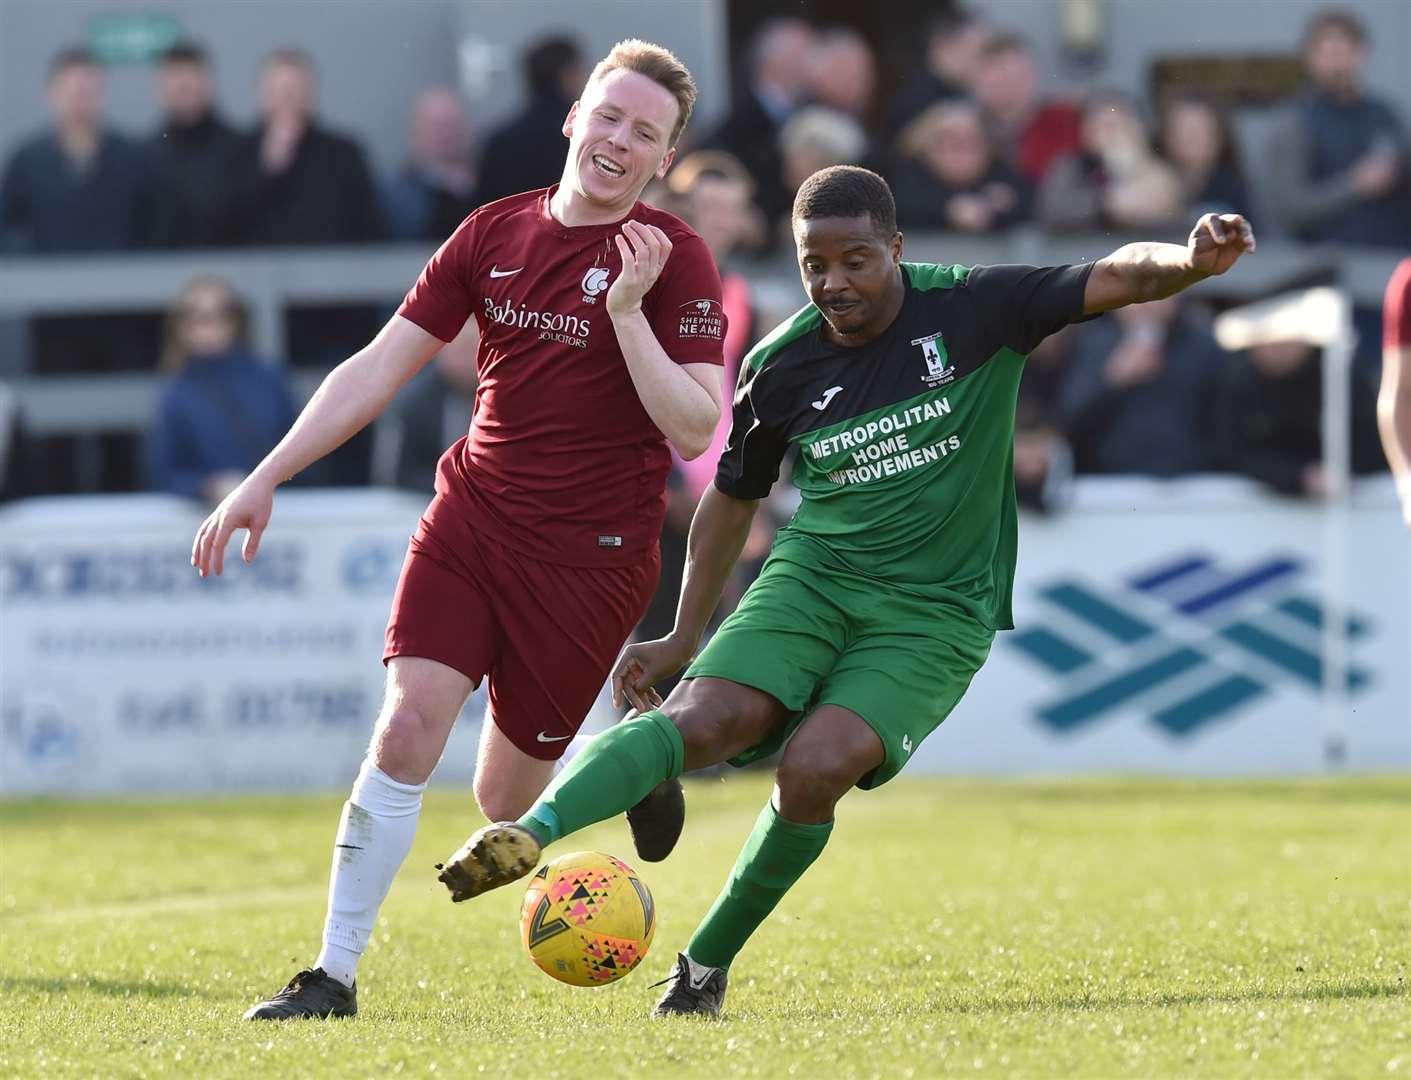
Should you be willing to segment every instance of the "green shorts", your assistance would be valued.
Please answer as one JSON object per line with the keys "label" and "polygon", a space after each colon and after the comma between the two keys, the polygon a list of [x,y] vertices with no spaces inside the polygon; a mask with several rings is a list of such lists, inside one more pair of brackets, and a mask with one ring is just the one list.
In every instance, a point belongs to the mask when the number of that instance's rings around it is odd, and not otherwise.
{"label": "green shorts", "polygon": [[782,749],[808,712],[819,705],[836,704],[857,713],[879,736],[887,754],[883,764],[858,782],[864,790],[879,786],[898,774],[920,743],[950,714],[987,656],[995,633],[963,610],[886,583],[829,566],[825,558],[808,556],[806,546],[793,542],[787,560],[773,554],[739,604],[688,669],[684,677],[718,677],[754,687],[778,699],[793,715],[781,728],[729,763],[739,767]]}

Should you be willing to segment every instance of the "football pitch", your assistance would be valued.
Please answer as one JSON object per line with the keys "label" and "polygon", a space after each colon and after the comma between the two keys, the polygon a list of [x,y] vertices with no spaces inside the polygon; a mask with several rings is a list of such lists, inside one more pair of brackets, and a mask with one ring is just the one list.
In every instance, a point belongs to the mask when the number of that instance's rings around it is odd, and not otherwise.
{"label": "football pitch", "polygon": [[[1411,1077],[1411,785],[1405,777],[1296,782],[1194,783],[1121,780],[1004,783],[910,778],[844,800],[829,849],[736,961],[722,1021],[645,1019],[674,955],[714,897],[769,790],[765,773],[688,784],[688,827],[678,852],[664,864],[636,866],[655,894],[660,922],[651,955],[618,985],[585,991],[558,985],[532,967],[517,937],[518,886],[454,907],[430,869],[480,821],[467,790],[431,788],[416,845],[393,890],[360,973],[360,1016],[343,1022],[242,1023],[240,1013],[313,959],[321,925],[330,849],[342,796],[0,806],[0,1076],[377,1077],[404,1075],[811,1077]],[[555,846],[550,853],[595,847],[635,862],[624,823],[614,821]]]}

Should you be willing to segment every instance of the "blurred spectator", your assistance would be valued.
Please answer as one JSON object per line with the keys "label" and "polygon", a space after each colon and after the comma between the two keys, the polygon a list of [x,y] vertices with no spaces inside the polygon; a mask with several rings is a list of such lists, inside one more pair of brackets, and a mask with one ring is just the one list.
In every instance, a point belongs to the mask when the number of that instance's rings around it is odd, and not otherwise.
{"label": "blurred spectator", "polygon": [[229,179],[236,167],[240,137],[220,117],[215,106],[213,81],[206,50],[192,43],[180,43],[163,55],[157,70],[157,88],[163,114],[159,128],[151,143],[156,190],[153,241],[157,246],[181,248],[218,244],[224,232]]}
{"label": "blurred spectator", "polygon": [[35,492],[36,467],[28,459],[29,442],[17,396],[7,383],[0,381],[0,503]]}
{"label": "blurred spectator", "polygon": [[372,483],[428,493],[434,490],[438,462],[447,449],[469,429],[477,380],[478,324],[472,315],[457,337],[408,383],[376,421],[372,449]]}
{"label": "blurred spectator", "polygon": [[1080,151],[1055,161],[1038,193],[1038,220],[1053,230],[1132,229],[1165,229],[1184,222],[1184,200],[1181,184],[1174,170],[1155,155],[1136,103],[1118,92],[1103,91],[1091,96],[1083,108]]}
{"label": "blurred spectator", "polygon": [[[728,321],[724,343],[724,401],[730,401],[742,358],[755,339],[752,294],[747,280],[730,264],[734,251],[755,229],[752,204],[753,184],[742,164],[726,153],[707,150],[686,155],[667,176],[670,186],[681,194],[680,215],[705,241],[715,259],[722,281],[722,307]],[[683,491],[693,507],[714,478],[716,466],[731,427],[730,409],[724,408],[714,438],[707,450],[690,461],[681,460],[672,449],[676,467],[684,479]]]}
{"label": "blurred spectator", "polygon": [[[259,87],[261,121],[256,131],[241,140],[240,162],[233,187],[230,240],[243,244],[272,246],[368,243],[383,238],[380,209],[364,154],[356,141],[321,127],[314,114],[316,78],[311,59],[299,50],[281,49],[270,54],[262,65]],[[340,362],[374,337],[380,324],[379,312],[369,306],[295,308],[287,313],[287,340],[292,365],[329,366]],[[353,483],[366,481],[364,464],[340,478]],[[336,463],[352,462],[355,449],[345,448]],[[355,439],[351,446],[366,452],[367,442]]]}
{"label": "blurred spectator", "polygon": [[74,48],[61,51],[50,64],[47,88],[52,127],[24,142],[12,153],[0,185],[0,246],[7,250],[45,253],[111,251],[135,248],[145,243],[151,231],[151,177],[148,159],[138,144],[105,128],[103,114],[104,72],[86,49]]}
{"label": "blurred spectator", "polygon": [[1073,452],[1063,432],[1057,407],[1061,386],[1078,328],[1070,326],[1043,340],[1028,356],[1019,389],[1013,454],[1016,495],[1021,506],[1043,513],[1056,512],[1064,507],[1071,496],[1074,476]]}
{"label": "blurred spectator", "polygon": [[991,37],[985,45],[972,88],[973,94],[989,117],[991,134],[1003,158],[1033,185],[1039,184],[1055,160],[1078,150],[1081,113],[1077,106],[1067,101],[1042,101],[1038,95],[1038,75],[1034,58],[1027,44],[1013,34],[999,34]]}
{"label": "blurred spectator", "polygon": [[1273,205],[1288,228],[1302,239],[1404,248],[1411,245],[1411,169],[1405,125],[1387,104],[1363,92],[1362,71],[1367,55],[1366,29],[1356,16],[1344,11],[1327,11],[1313,18],[1304,37],[1304,62],[1310,85],[1272,140],[1267,180]]}
{"label": "blurred spectator", "polygon": [[1208,452],[1212,387],[1225,361],[1206,324],[1181,300],[1170,298],[1118,309],[1107,318],[1085,325],[1077,333],[1059,401],[1063,423],[1075,451],[1078,473],[1121,473],[1171,477],[1208,468],[1214,455]]}
{"label": "blurred spectator", "polygon": [[1001,232],[1030,217],[1030,194],[1027,184],[1008,166],[994,159],[979,108],[968,101],[950,101],[931,106],[905,130],[900,143],[904,161],[895,173],[893,187],[896,198],[898,218],[910,228],[939,228],[971,233]]}
{"label": "blurred spectator", "polygon": [[296,408],[280,371],[250,354],[245,341],[247,310],[223,280],[203,275],[190,281],[169,313],[161,366],[174,375],[161,395],[157,418],[147,437],[148,482],[152,489],[203,500],[213,504],[226,497],[282,437],[294,421]]}
{"label": "blurred spectator", "polygon": [[[152,177],[150,160],[140,145],[105,128],[103,114],[104,72],[85,49],[66,49],[51,61],[47,86],[52,128],[22,143],[12,155],[0,185],[0,250],[46,254],[128,250],[145,244],[152,233]],[[47,374],[141,368],[149,362],[155,343],[156,321],[133,315],[43,316],[30,320],[34,370]]]}
{"label": "blurred spectator", "polygon": [[728,151],[745,165],[756,185],[756,202],[772,224],[791,209],[794,188],[787,185],[783,175],[783,156],[777,141],[782,128],[807,97],[815,34],[806,22],[796,18],[779,18],[766,23],[755,35],[749,48],[747,85],[736,89],[728,116],[706,141],[704,145]]}
{"label": "blurred spectator", "polygon": [[805,179],[820,169],[839,164],[857,164],[866,157],[868,150],[867,136],[858,122],[846,114],[824,106],[810,105],[800,110],[786,123],[779,136],[779,147],[782,154],[782,175],[788,191],[796,191]]}
{"label": "blurred spectator", "polygon": [[453,90],[436,88],[423,91],[414,102],[410,122],[408,158],[401,171],[384,186],[383,199],[389,235],[394,240],[444,240],[478,204],[474,190],[474,172],[471,159],[469,122],[459,96]]}
{"label": "blurred spectator", "polygon": [[255,132],[242,140],[234,197],[232,240],[251,245],[296,245],[370,242],[382,238],[381,216],[368,167],[362,150],[354,140],[321,127],[314,116],[316,77],[311,58],[297,49],[279,49],[269,55],[263,63],[259,80],[260,123]]}
{"label": "blurred spectator", "polygon": [[[1220,439],[1225,467],[1263,482],[1282,494],[1322,498],[1329,492],[1323,460],[1321,429],[1323,374],[1316,347],[1297,341],[1262,344],[1230,360],[1222,375],[1216,397],[1217,417],[1214,428]],[[1383,466],[1376,439],[1375,391],[1360,373],[1354,373],[1351,397],[1351,469],[1357,473],[1373,472]]]}
{"label": "blurred spectator", "polygon": [[535,43],[522,58],[529,103],[512,120],[495,130],[488,139],[480,156],[479,198],[484,203],[522,192],[547,187],[559,181],[564,165],[565,141],[563,127],[568,111],[585,84],[587,76],[580,48],[572,38],[552,35]]}
{"label": "blurred spectator", "polygon": [[1159,137],[1159,153],[1178,172],[1185,200],[1186,218],[1193,219],[1207,212],[1241,214],[1250,218],[1251,207],[1240,156],[1227,113],[1207,97],[1194,93],[1178,93],[1167,99],[1162,107]]}
{"label": "blurred spectator", "polygon": [[919,70],[909,69],[888,113],[887,131],[893,139],[915,119],[937,102],[967,97],[977,75],[988,32],[983,22],[966,13],[951,11],[933,17],[928,28],[922,65]]}
{"label": "blurred spectator", "polygon": [[815,103],[843,112],[865,126],[871,121],[877,81],[876,64],[871,47],[863,37],[854,30],[844,27],[834,27],[819,34],[810,58],[809,77],[810,96]]}

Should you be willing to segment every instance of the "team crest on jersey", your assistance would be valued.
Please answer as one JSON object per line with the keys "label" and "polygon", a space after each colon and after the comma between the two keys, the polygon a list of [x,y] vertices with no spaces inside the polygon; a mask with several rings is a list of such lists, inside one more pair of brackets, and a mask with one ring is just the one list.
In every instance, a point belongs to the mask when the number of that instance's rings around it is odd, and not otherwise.
{"label": "team crest on jersey", "polygon": [[720,303],[712,299],[704,298],[683,303],[680,307],[680,316],[678,334],[679,338],[708,338],[722,341],[724,332],[724,318]]}
{"label": "team crest on jersey", "polygon": [[912,345],[921,347],[927,366],[927,372],[921,379],[929,387],[934,388],[952,382],[956,378],[954,365],[947,363],[948,355],[940,331],[911,341]]}
{"label": "team crest on jersey", "polygon": [[608,287],[610,272],[607,267],[593,266],[586,271],[581,282],[582,294],[582,302],[588,304],[596,304],[598,296],[604,292]]}

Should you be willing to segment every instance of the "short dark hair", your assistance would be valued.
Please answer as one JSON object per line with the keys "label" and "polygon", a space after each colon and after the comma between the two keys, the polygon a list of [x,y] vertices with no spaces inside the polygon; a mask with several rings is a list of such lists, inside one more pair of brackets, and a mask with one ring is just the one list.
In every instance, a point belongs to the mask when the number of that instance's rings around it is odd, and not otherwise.
{"label": "short dark hair", "polygon": [[1306,26],[1303,37],[1303,42],[1305,49],[1317,37],[1329,31],[1342,33],[1359,46],[1365,46],[1369,37],[1365,24],[1359,16],[1350,10],[1338,8],[1329,8],[1316,13]]}
{"label": "short dark hair", "polygon": [[51,80],[67,69],[80,66],[97,68],[101,66],[93,52],[84,46],[70,46],[62,49],[54,55],[49,64],[47,78]]}
{"label": "short dark hair", "polygon": [[1011,32],[1000,32],[991,36],[984,47],[983,54],[986,59],[991,59],[1008,52],[1017,52],[1029,55],[1033,52],[1027,40],[1019,35]]}
{"label": "short dark hair", "polygon": [[203,46],[191,40],[179,40],[167,49],[161,57],[161,64],[187,63],[203,66],[209,65],[209,54]]}
{"label": "short dark hair", "polygon": [[582,53],[576,41],[569,36],[553,35],[536,41],[523,56],[523,72],[531,94],[538,96],[546,95],[559,96],[561,92],[561,78],[565,71],[575,67],[581,68],[583,64]]}
{"label": "short dark hair", "polygon": [[793,203],[792,218],[794,222],[824,218],[854,218],[865,214],[869,216],[878,234],[890,239],[897,231],[895,200],[885,179],[871,170],[851,165],[836,165],[814,172],[800,187]]}

